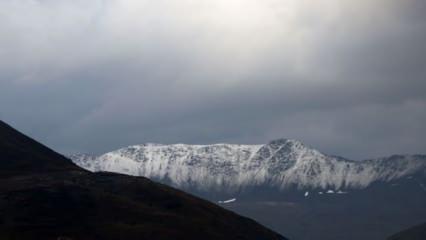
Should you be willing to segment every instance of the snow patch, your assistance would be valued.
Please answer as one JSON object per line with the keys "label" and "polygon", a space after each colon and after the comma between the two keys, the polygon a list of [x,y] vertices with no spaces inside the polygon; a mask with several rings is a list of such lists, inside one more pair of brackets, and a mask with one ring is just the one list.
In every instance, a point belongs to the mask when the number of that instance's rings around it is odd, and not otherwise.
{"label": "snow patch", "polygon": [[231,203],[236,201],[236,198],[233,198],[228,200],[222,201],[218,201],[219,204],[224,204]]}
{"label": "snow patch", "polygon": [[[338,157],[330,156],[308,147],[296,140],[281,139],[262,145],[215,144],[211,145],[191,145],[181,144],[165,145],[152,143],[132,146],[124,148],[99,156],[77,154],[69,156],[77,165],[94,172],[114,172],[146,177],[165,182],[182,189],[193,189],[205,191],[225,191],[229,193],[235,193],[246,188],[262,186],[276,186],[277,190],[282,190],[294,187],[301,189],[317,189],[325,191],[329,189],[362,189],[377,181],[388,182],[405,177],[409,178],[418,171],[426,168],[426,162],[422,157],[410,156],[396,156],[371,160],[353,161]],[[334,193],[329,191],[324,193]]]}

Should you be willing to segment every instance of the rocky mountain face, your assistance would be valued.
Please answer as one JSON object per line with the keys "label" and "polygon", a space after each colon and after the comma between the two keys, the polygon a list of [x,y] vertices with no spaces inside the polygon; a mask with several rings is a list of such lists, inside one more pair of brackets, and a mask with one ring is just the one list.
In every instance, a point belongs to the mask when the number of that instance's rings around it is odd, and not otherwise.
{"label": "rocky mountain face", "polygon": [[92,173],[75,165],[68,159],[20,133],[0,120],[0,240],[86,240],[151,239],[155,240],[178,239],[233,239],[256,239],[284,240],[285,238],[250,219],[238,215],[219,206],[143,177],[135,177],[112,173]]}
{"label": "rocky mountain face", "polygon": [[232,144],[194,145],[176,144],[172,145],[146,144],[127,147],[98,156],[86,155],[71,155],[71,159],[80,166],[94,172],[106,171],[146,177],[179,188],[215,202],[228,209],[252,218],[292,239],[305,240],[317,239],[338,240],[370,240],[385,239],[394,233],[426,220],[426,155],[396,155],[389,157],[359,161],[354,161],[322,153],[295,140],[279,139],[263,145],[236,145]]}
{"label": "rocky mountain face", "polygon": [[88,170],[96,172],[101,171],[114,172],[137,176],[143,176],[161,181],[183,189],[194,189],[201,192],[224,191],[231,193],[239,192],[249,188],[265,186],[281,191],[294,188],[304,190],[314,189],[326,191],[330,190],[336,192],[352,189],[363,189],[376,182],[388,182],[422,172],[426,171],[426,155],[404,155],[360,161],[353,161],[338,157],[327,155],[306,146],[302,143],[294,140],[280,139],[264,145],[240,145],[226,144],[204,145],[190,145],[178,144],[172,145],[146,144],[127,147],[98,156],[79,154],[69,156],[76,164]]}

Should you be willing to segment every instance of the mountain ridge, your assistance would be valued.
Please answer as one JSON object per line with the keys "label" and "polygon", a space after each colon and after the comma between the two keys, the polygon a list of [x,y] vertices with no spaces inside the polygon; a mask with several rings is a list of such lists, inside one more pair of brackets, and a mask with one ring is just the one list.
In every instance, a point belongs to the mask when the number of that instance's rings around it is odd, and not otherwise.
{"label": "mountain ridge", "polygon": [[426,170],[426,155],[393,155],[389,157],[356,161],[336,156],[327,155],[296,140],[281,138],[262,145],[224,144],[201,145],[173,144],[168,145],[151,143],[131,146],[119,149],[99,156],[81,155],[73,155],[69,156],[76,164],[91,171],[106,171],[146,177],[156,179],[170,183],[174,186],[185,189],[191,187],[203,191],[208,191],[224,189],[234,192],[250,187],[255,187],[267,184],[281,190],[294,187],[301,189],[332,189],[336,191],[347,189],[362,189],[375,182],[387,182]]}

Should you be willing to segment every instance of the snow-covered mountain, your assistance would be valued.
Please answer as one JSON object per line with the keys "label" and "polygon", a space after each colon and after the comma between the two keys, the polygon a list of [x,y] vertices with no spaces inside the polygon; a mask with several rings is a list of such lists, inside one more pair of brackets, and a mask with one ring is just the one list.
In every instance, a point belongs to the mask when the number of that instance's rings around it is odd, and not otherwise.
{"label": "snow-covered mountain", "polygon": [[364,188],[375,182],[387,182],[414,174],[420,173],[424,174],[426,167],[426,155],[396,155],[391,157],[360,161],[354,161],[327,155],[309,147],[296,140],[278,139],[263,145],[238,145],[230,144],[196,145],[175,144],[173,145],[147,144],[131,146],[107,153],[100,156],[93,156],[85,154],[77,154],[69,156],[76,164],[91,171],[106,171],[146,177],[165,182],[183,189],[189,188],[204,191],[217,190],[231,192],[247,188],[267,185],[281,190],[294,187],[301,189],[359,189]]}

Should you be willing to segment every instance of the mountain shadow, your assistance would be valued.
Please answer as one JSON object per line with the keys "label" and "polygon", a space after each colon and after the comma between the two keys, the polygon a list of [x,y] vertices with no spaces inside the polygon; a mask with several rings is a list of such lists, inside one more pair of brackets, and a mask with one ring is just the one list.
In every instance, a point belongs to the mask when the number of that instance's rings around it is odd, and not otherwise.
{"label": "mountain shadow", "polygon": [[83,240],[148,239],[152,240],[161,239],[278,239],[286,238],[250,220],[218,206],[175,189],[154,182],[142,177],[133,177],[111,173],[91,173],[76,166],[63,156],[18,132],[0,120],[0,240]]}

